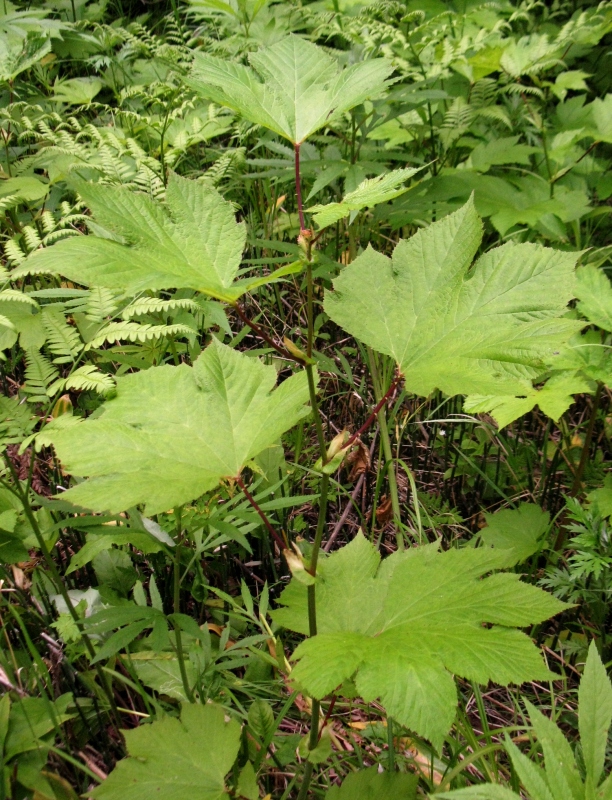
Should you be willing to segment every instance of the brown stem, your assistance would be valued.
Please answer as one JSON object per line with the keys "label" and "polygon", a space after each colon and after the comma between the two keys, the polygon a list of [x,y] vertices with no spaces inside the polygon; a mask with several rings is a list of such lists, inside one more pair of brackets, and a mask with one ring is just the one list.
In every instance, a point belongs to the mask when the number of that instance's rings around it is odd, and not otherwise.
{"label": "brown stem", "polygon": [[236,304],[232,306],[241,320],[254,331],[255,334],[264,341],[284,358],[298,363],[303,364],[304,362],[296,356],[291,353],[285,348],[277,343],[259,326],[247,317],[238,304],[237,302]]}
{"label": "brown stem", "polygon": [[378,414],[389,399],[397,387],[401,379],[401,376],[398,372],[384,395],[374,408],[364,424],[353,434],[349,438],[345,444],[343,449],[347,449],[349,447],[369,428],[376,418]]}
{"label": "brown stem", "polygon": [[246,487],[240,476],[236,476],[236,482],[245,496],[262,520],[264,524],[282,552],[287,549],[287,545],[276,531],[263,511]]}

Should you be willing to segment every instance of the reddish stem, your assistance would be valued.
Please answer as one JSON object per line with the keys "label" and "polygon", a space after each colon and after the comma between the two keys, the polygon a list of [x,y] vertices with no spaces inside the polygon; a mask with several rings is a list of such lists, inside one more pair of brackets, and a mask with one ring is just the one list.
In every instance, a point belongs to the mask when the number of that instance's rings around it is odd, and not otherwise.
{"label": "reddish stem", "polygon": [[336,699],[337,699],[335,694],[333,694],[328,710],[322,723],[319,735],[319,741],[322,732],[326,725],[332,713],[336,703]]}
{"label": "reddish stem", "polygon": [[300,168],[300,144],[296,143],[294,146],[295,158],[295,180],[297,203],[300,227],[301,231],[306,230],[303,208],[301,189]]}
{"label": "reddish stem", "polygon": [[380,411],[389,399],[397,387],[401,379],[401,375],[397,372],[395,377],[385,394],[377,404],[364,424],[353,434],[349,438],[345,444],[343,449],[350,447],[372,424]]}
{"label": "reddish stem", "polygon": [[263,511],[246,487],[240,476],[236,476],[236,482],[249,502],[258,514],[276,543],[282,552],[287,549],[287,545],[276,531]]}
{"label": "reddish stem", "polygon": [[302,364],[302,360],[277,343],[259,326],[245,315],[237,302],[233,307],[240,319],[253,330],[256,335],[261,338],[271,347],[284,358]]}

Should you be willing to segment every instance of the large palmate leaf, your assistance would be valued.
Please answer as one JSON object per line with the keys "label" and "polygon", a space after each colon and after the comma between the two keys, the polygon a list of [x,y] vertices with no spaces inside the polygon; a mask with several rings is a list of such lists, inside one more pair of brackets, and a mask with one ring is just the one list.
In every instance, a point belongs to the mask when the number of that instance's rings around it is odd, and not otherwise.
{"label": "large palmate leaf", "polygon": [[169,180],[166,194],[167,208],[145,195],[121,188],[78,182],[78,191],[93,213],[96,223],[104,229],[105,236],[75,236],[35,252],[13,273],[15,278],[34,273],[56,273],[81,284],[114,289],[121,289],[134,293],[147,289],[190,288],[220,299],[231,302],[248,290],[272,278],[235,280],[240,264],[246,233],[244,223],[236,222],[232,205],[214,189],[173,174]]}
{"label": "large palmate leaf", "polygon": [[306,373],[293,375],[274,390],[276,369],[213,340],[191,368],[186,365],[157,367],[117,379],[117,395],[103,405],[100,413],[93,418],[54,430],[52,425],[45,429],[46,440],[53,444],[66,470],[89,479],[63,493],[62,497],[76,504],[96,510],[120,511],[144,502],[148,513],[155,513],[192,500],[216,486],[223,477],[235,477],[250,459],[276,442],[283,433],[309,412]]}
{"label": "large palmate leaf", "polygon": [[249,58],[252,68],[199,52],[195,54],[192,71],[186,82],[207,98],[232,109],[250,121],[266,127],[297,145],[343,113],[382,91],[393,68],[385,59],[374,59],[355,64],[341,71],[336,60],[319,47],[295,35],[289,35],[270,47],[251,54]]}
{"label": "large palmate leaf", "polygon": [[545,370],[544,362],[554,361],[554,355],[581,323],[561,317],[574,291],[574,267],[578,254],[548,249],[535,244],[507,244],[486,253],[470,268],[482,236],[482,225],[471,199],[464,207],[397,245],[392,260],[370,248],[342,271],[334,283],[334,291],[326,294],[325,310],[336,323],[374,349],[395,357],[409,390],[427,396],[435,387],[449,394],[521,395],[530,387],[530,379]]}
{"label": "large palmate leaf", "polygon": [[182,708],[180,720],[170,717],[123,732],[130,757],[121,760],[107,779],[91,793],[92,797],[102,800],[149,800],[154,797],[158,800],[184,800],[191,798],[202,800],[224,800],[229,797],[225,789],[225,777],[233,765],[239,751],[241,730],[240,725],[234,720],[226,721],[224,709],[220,706],[211,704],[201,705],[184,704]]}
{"label": "large palmate leaf", "polygon": [[[439,552],[431,545],[395,553],[382,563],[376,548],[360,534],[350,544],[321,562],[316,581],[318,634],[300,644],[293,656],[298,662],[292,673],[293,678],[315,697],[322,698],[356,673],[356,688],[367,702],[380,698],[390,716],[429,739],[439,749],[453,721],[457,697],[452,673],[485,684],[491,679],[501,684],[517,683],[550,675],[539,653],[527,635],[513,628],[534,624],[562,610],[567,606],[542,590],[520,582],[517,574],[496,574],[480,579],[483,575],[517,561],[513,551],[483,548]],[[308,633],[307,588],[294,579],[279,599],[286,607],[273,613],[276,622],[300,633]]]}

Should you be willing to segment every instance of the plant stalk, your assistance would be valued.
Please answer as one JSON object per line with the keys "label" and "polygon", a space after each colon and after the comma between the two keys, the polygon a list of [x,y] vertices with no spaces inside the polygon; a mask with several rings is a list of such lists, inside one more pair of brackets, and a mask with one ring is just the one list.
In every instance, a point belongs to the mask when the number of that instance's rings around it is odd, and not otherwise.
{"label": "plant stalk", "polygon": [[[377,413],[381,436],[381,441],[387,469],[388,480],[393,512],[397,546],[398,550],[404,550],[404,539],[401,527],[401,516],[395,462],[393,457],[384,404],[383,402]],[[371,349],[367,347],[368,357],[375,397],[380,405],[385,396],[382,390],[380,378],[374,354]]]}
{"label": "plant stalk", "polygon": [[[175,511],[175,515],[177,520],[177,542],[173,567],[173,611],[175,615],[180,614],[180,578],[182,543],[182,508],[178,507]],[[182,640],[182,635],[179,623],[175,620],[173,624],[175,636],[177,658],[185,695],[190,703],[195,702],[189,683],[186,670]]]}

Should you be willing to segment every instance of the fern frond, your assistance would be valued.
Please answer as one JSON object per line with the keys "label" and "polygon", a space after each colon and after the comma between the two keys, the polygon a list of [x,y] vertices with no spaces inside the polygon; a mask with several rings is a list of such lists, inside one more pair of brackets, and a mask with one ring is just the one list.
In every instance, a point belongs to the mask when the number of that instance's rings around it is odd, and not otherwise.
{"label": "fern frond", "polygon": [[54,394],[60,391],[70,390],[79,391],[94,391],[100,395],[105,396],[115,388],[115,383],[111,375],[102,372],[94,364],[86,364],[79,368],[67,378],[57,380],[48,390]]}
{"label": "fern frond", "polygon": [[68,324],[63,314],[56,308],[44,308],[42,314],[42,322],[47,335],[46,343],[50,351],[56,356],[53,363],[70,363],[81,350],[83,345],[78,330]]}
{"label": "fern frond", "polygon": [[38,310],[39,306],[36,300],[25,293],[14,289],[7,289],[0,292],[0,302],[5,301],[24,303],[34,307]]}
{"label": "fern frond", "polygon": [[26,367],[25,376],[26,380],[23,390],[29,395],[28,402],[45,402],[54,394],[49,390],[52,383],[58,376],[58,370],[43,354],[36,350],[31,349],[25,351]]}
{"label": "fern frond", "polygon": [[157,313],[168,313],[176,309],[185,309],[197,312],[201,309],[196,302],[187,298],[175,298],[167,300],[156,298],[143,297],[134,301],[124,309],[121,315],[123,319],[128,320],[134,317]]}
{"label": "fern frond", "polygon": [[16,237],[8,240],[4,245],[4,250],[7,260],[11,266],[17,266],[23,262],[26,257],[26,255],[22,249]]}
{"label": "fern frond", "polygon": [[106,343],[112,343],[117,341],[144,342],[164,337],[188,337],[197,335],[196,331],[184,324],[164,325],[141,324],[129,322],[112,322],[105,328],[86,345],[86,350],[99,347]]}
{"label": "fern frond", "polygon": [[24,242],[27,252],[31,252],[37,249],[42,244],[41,238],[37,230],[31,226],[28,225],[23,228],[23,236]]}
{"label": "fern frond", "polygon": [[85,309],[86,316],[89,320],[100,323],[109,317],[112,317],[117,308],[117,298],[115,293],[111,289],[100,287],[92,287],[89,293]]}

